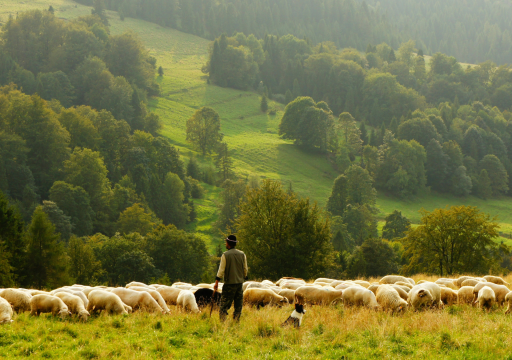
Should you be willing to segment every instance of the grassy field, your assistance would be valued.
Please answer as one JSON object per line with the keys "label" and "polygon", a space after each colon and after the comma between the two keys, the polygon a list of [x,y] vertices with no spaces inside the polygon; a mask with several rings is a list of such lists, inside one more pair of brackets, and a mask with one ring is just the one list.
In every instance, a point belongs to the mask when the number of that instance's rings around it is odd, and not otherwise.
{"label": "grassy field", "polygon": [[[282,139],[277,135],[279,122],[284,109],[282,105],[275,103],[269,105],[278,112],[273,116],[261,113],[259,109],[259,96],[255,93],[222,88],[207,84],[205,76],[201,71],[207,57],[208,40],[140,20],[128,18],[121,22],[117,13],[108,11],[112,34],[130,31],[136,32],[165,71],[163,78],[156,77],[161,89],[161,97],[150,99],[150,106],[161,118],[164,124],[163,135],[168,137],[180,150],[185,162],[192,155],[196,156],[200,164],[207,166],[212,165],[212,157],[201,157],[186,141],[185,125],[188,118],[201,106],[210,106],[220,114],[225,141],[228,143],[238,175],[243,178],[256,174],[261,178],[279,179],[286,187],[291,186],[300,196],[307,196],[321,205],[325,205],[334,180],[338,175],[324,155],[307,152]],[[408,201],[402,201],[381,193],[378,197],[378,218],[382,221],[386,215],[396,209],[401,211],[414,223],[418,223],[420,218],[419,210],[423,208],[430,211],[436,208],[462,204],[475,206],[497,218],[504,234],[512,234],[512,202],[510,198],[496,199],[486,201],[473,197],[463,198],[427,193]],[[211,227],[216,219],[220,192],[218,188],[207,186],[206,198],[195,202],[199,219],[187,228],[208,241],[212,250],[218,241],[218,232]],[[2,0],[0,6],[0,21],[5,21],[10,14],[34,8],[47,9],[50,4],[40,0],[21,2],[10,0]],[[67,0],[57,0],[52,3],[58,17],[69,19],[90,13],[90,8]]]}
{"label": "grassy field", "polygon": [[[152,314],[137,312],[127,316],[92,316],[86,324],[76,319],[61,320],[45,314],[38,318],[32,317],[25,313],[15,316],[13,324],[0,326],[0,358],[22,358],[30,356],[34,358],[79,359],[113,358],[132,359],[320,359],[404,359],[408,358],[435,359],[511,359],[512,345],[509,334],[512,330],[510,315],[504,315],[505,308],[494,307],[490,313],[465,305],[454,305],[441,310],[411,311],[396,315],[381,311],[377,312],[363,308],[345,307],[339,303],[328,307],[308,306],[301,329],[283,328],[279,325],[290,315],[293,306],[287,305],[282,308],[268,307],[258,310],[244,306],[240,324],[233,323],[230,319],[224,323],[219,323],[217,311],[210,319],[208,309],[197,315],[185,313],[171,305],[171,315]],[[418,275],[415,279],[434,279]]]}

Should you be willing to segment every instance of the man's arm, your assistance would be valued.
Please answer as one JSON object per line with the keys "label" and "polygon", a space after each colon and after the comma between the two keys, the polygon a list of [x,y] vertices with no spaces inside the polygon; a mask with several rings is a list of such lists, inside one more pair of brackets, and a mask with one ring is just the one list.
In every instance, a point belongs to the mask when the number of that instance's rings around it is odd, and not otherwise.
{"label": "man's arm", "polygon": [[224,254],[221,257],[221,259],[219,269],[217,274],[216,281],[214,286],[214,290],[217,291],[219,282],[222,278],[223,277],[225,272],[226,262]]}

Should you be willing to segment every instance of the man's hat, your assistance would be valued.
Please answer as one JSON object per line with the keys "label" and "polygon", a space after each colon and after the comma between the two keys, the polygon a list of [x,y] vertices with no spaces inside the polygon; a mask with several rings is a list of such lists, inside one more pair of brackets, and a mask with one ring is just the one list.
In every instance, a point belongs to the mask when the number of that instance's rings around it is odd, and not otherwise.
{"label": "man's hat", "polygon": [[226,238],[226,242],[227,241],[231,243],[236,243],[238,242],[235,235],[230,235]]}

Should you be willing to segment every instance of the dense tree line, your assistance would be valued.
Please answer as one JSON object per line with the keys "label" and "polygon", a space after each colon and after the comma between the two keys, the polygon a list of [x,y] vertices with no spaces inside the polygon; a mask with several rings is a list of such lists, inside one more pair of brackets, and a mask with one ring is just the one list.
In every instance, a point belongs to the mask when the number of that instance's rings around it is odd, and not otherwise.
{"label": "dense tree line", "polygon": [[[260,38],[268,34],[286,35],[291,34],[301,38],[308,37],[312,42],[331,41],[341,47],[355,47],[363,50],[368,42],[379,43],[383,41],[395,45],[399,43],[398,32],[386,21],[385,17],[366,6],[353,0],[334,1],[322,0],[205,0],[103,0],[106,8],[117,11],[124,16],[139,18],[209,39],[213,39],[223,33],[231,34],[235,32],[242,32],[246,34],[254,34]],[[78,0],[79,3],[91,6],[97,4],[99,0]]]}
{"label": "dense tree line", "polygon": [[22,13],[15,19],[11,18],[4,24],[0,49],[0,85],[15,83],[26,94],[32,95],[36,93],[45,100],[58,100],[63,107],[75,105],[87,105],[98,110],[106,109],[118,120],[125,120],[133,130],[145,130],[154,134],[159,128],[158,118],[147,111],[145,104],[147,96],[158,94],[158,87],[153,79],[156,69],[156,59],[150,56],[136,35],[130,32],[119,35],[109,35],[109,29],[99,15],[86,16],[67,22],[56,17],[49,11],[34,10]]}
{"label": "dense tree line", "polygon": [[438,52],[445,53],[455,57],[464,62],[477,63],[490,59],[499,64],[512,63],[512,26],[509,20],[512,9],[512,4],[507,1],[490,1],[468,0],[445,1],[439,0],[432,1],[400,0],[383,1],[373,0],[365,0],[369,8],[380,14],[386,14],[387,20],[396,27],[405,39],[414,39],[425,52],[431,54]]}

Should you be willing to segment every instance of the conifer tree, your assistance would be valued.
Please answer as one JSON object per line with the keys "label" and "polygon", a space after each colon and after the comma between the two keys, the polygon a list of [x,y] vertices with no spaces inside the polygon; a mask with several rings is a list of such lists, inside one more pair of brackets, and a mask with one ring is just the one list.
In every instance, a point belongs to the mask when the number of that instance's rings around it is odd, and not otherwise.
{"label": "conifer tree", "polygon": [[163,66],[159,66],[158,71],[159,76],[162,77],[163,77],[164,73],[164,71],[162,67]]}
{"label": "conifer tree", "polygon": [[360,137],[363,146],[368,145],[369,141],[368,135],[364,121],[362,121],[359,129],[360,131]]}
{"label": "conifer tree", "polygon": [[265,113],[268,111],[268,103],[267,98],[264,94],[261,99],[260,106],[261,111]]}
{"label": "conifer tree", "polygon": [[217,157],[215,162],[218,172],[220,176],[221,182],[223,182],[233,176],[233,162],[230,156],[227,143],[224,142],[219,145]]}

